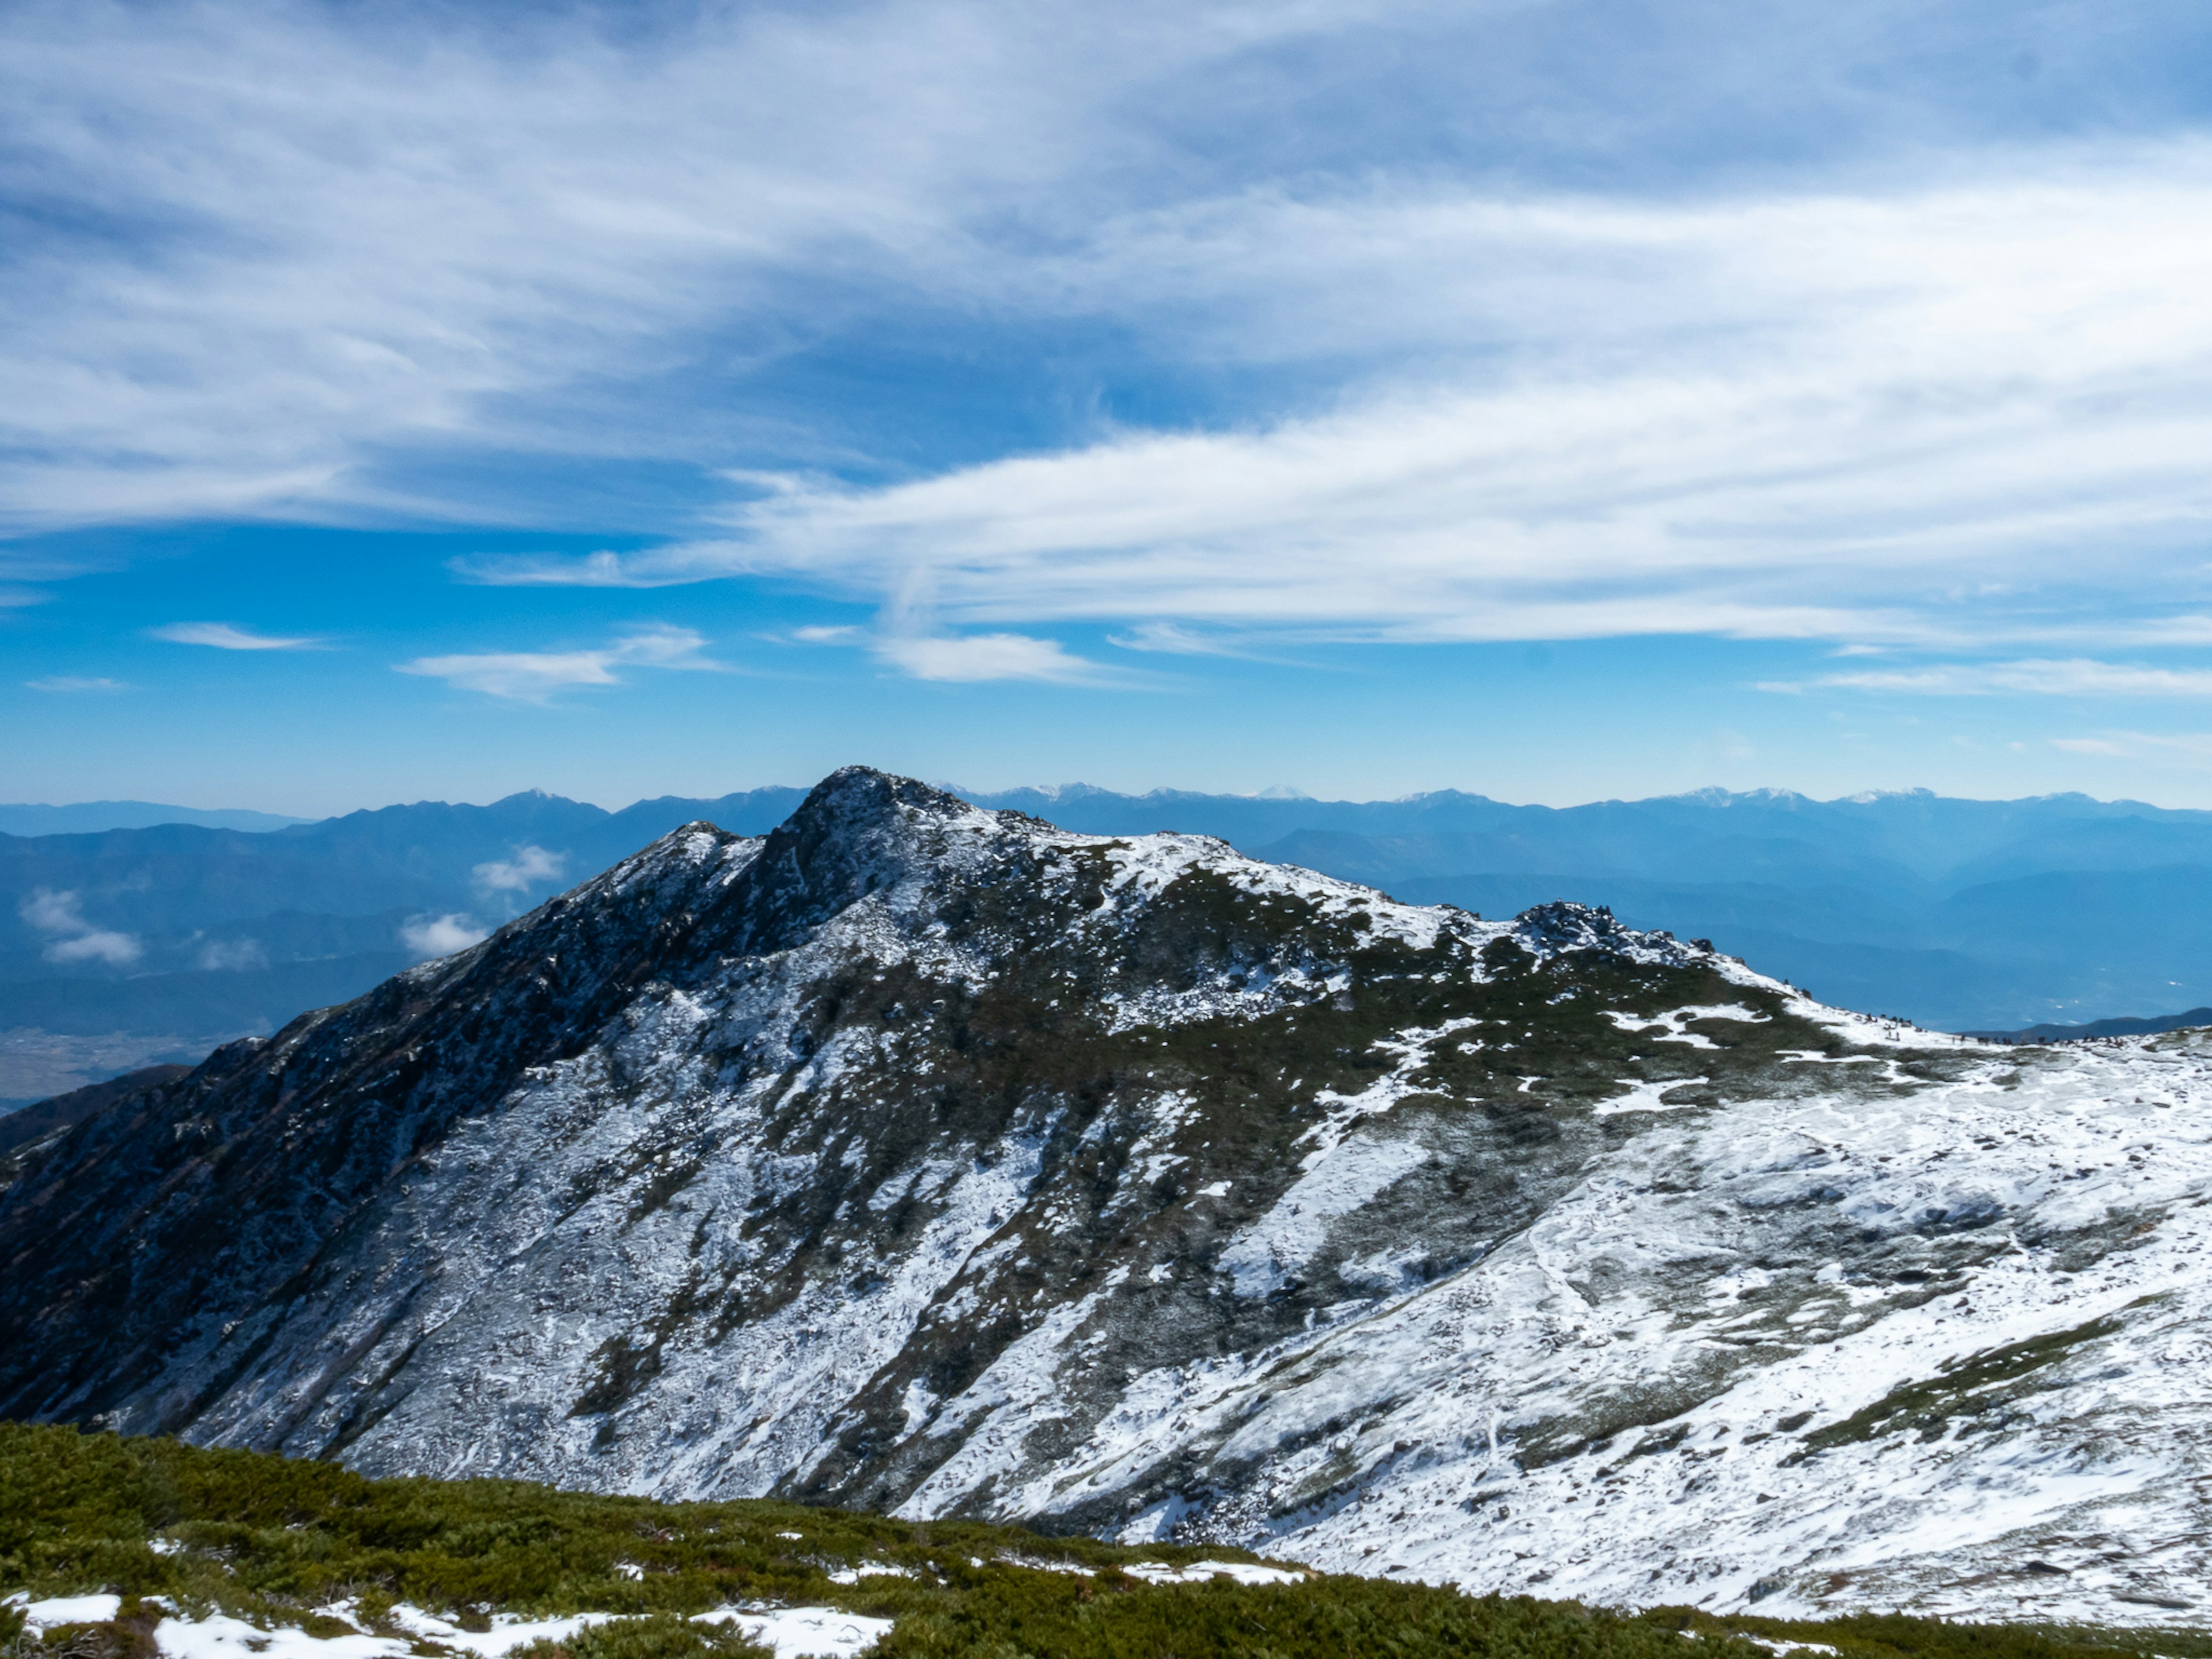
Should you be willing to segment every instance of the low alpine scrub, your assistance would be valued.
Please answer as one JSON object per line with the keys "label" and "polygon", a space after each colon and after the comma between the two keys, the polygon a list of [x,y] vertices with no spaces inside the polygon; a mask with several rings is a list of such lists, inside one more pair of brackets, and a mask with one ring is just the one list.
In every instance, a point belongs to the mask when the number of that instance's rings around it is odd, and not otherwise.
{"label": "low alpine scrub", "polygon": [[[769,1500],[670,1504],[501,1480],[368,1480],[331,1463],[0,1422],[0,1644],[15,1659],[156,1659],[161,1620],[222,1614],[321,1638],[368,1632],[404,1641],[419,1659],[468,1659],[458,1644],[423,1632],[426,1614],[455,1632],[486,1632],[497,1616],[622,1615],[515,1650],[515,1659],[734,1659],[758,1652],[736,1628],[693,1617],[716,1607],[823,1607],[894,1622],[872,1651],[884,1659],[1759,1659],[1797,1644],[1820,1644],[1848,1659],[2212,1659],[2212,1639],[2175,1632],[2063,1631],[1867,1616],[1814,1624],[1715,1616],[1681,1608],[1631,1613],[1345,1576],[1310,1575],[1296,1583],[1152,1582],[1127,1569],[1257,1559],[1221,1546],[1130,1547],[969,1521],[915,1522]],[[112,1617],[27,1632],[21,1601],[94,1595],[118,1597]]]}

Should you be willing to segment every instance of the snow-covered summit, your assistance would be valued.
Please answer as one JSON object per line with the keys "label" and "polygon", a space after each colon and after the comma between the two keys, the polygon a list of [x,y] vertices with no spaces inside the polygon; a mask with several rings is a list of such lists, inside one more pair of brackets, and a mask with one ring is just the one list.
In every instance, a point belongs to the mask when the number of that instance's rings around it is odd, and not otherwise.
{"label": "snow-covered summit", "polygon": [[0,1411],[338,1457],[369,1471],[504,1474],[661,1495],[783,1494],[924,1514],[980,1512],[1069,1529],[1256,1542],[1322,1565],[1632,1601],[1911,1605],[2120,1619],[2206,1594],[2200,1468],[2209,1418],[2189,1382],[2212,1355],[2204,1248],[2212,1233],[2212,1056],[2189,1034],[2064,1052],[1998,1049],[1826,1008],[1735,960],[1565,901],[1498,921],[1251,860],[1201,836],[1087,836],[863,768],[833,774],[764,839],[691,823],[476,945],[117,1105],[17,1158],[0,1195]]}

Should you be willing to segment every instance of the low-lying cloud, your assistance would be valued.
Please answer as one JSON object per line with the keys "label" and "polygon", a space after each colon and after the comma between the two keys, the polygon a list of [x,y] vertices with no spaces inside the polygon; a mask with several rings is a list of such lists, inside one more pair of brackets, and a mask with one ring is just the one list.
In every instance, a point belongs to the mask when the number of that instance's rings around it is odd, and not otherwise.
{"label": "low-lying cloud", "polygon": [[558,878],[566,869],[567,855],[532,844],[518,848],[511,860],[486,861],[472,867],[472,883],[483,892],[525,892],[536,884]]}
{"label": "low-lying cloud", "polygon": [[263,969],[270,965],[267,951],[259,941],[246,938],[227,940],[210,940],[201,945],[196,956],[197,966],[205,971],[242,972]]}
{"label": "low-lying cloud", "polygon": [[414,917],[403,923],[398,933],[401,944],[421,961],[441,957],[473,946],[489,936],[491,930],[464,913],[448,913],[439,915]]}
{"label": "low-lying cloud", "polygon": [[143,946],[135,934],[100,928],[87,921],[82,915],[80,893],[74,890],[57,891],[42,887],[34,889],[21,903],[19,914],[36,931],[58,936],[42,951],[46,960],[62,964],[96,962],[116,967],[130,966],[143,956]]}

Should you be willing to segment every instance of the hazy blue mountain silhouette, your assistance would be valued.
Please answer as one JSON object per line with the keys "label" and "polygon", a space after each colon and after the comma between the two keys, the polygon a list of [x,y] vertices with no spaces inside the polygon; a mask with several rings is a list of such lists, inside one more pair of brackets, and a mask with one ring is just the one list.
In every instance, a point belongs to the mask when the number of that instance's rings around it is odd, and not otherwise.
{"label": "hazy blue mountain silhouette", "polygon": [[[1554,897],[1608,904],[1629,924],[1705,939],[1832,1001],[1948,1029],[1999,1030],[2177,1013],[2212,1001],[2212,813],[2062,795],[2005,802],[1962,800],[1917,791],[1821,802],[1784,792],[1699,793],[1563,808],[1520,806],[1454,791],[1373,803],[1159,792],[1137,797],[1081,786],[969,796],[1098,835],[1180,830],[1218,836],[1244,852],[1376,884],[1402,898],[1506,915]],[[708,799],[666,796],[614,811],[534,791],[482,805],[415,802],[258,833],[179,823],[0,839],[0,1025],[70,1033],[155,1031],[215,1036],[273,1028],[305,1008],[353,996],[462,930],[495,925],[694,818],[754,835],[780,823],[804,797],[798,788],[767,788]],[[136,954],[90,945],[103,933],[127,938]]]}
{"label": "hazy blue mountain silhouette", "polygon": [[311,821],[246,809],[200,809],[132,800],[109,800],[59,805],[39,804],[0,804],[0,834],[24,836],[96,832],[116,828],[141,828],[168,823],[255,831],[267,831]]}

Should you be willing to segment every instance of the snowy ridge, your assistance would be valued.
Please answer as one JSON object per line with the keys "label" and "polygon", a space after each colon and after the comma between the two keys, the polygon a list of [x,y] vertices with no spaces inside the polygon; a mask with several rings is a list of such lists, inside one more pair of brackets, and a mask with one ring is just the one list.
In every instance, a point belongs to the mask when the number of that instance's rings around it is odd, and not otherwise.
{"label": "snowy ridge", "polygon": [[921,1516],[974,1513],[1115,1536],[1233,1541],[1316,1565],[1620,1601],[1813,1609],[1869,1605],[2142,1623],[2212,1601],[2199,1371],[2211,1357],[2212,1056],[2191,1034],[2061,1050],[1998,1048],[1828,1008],[1727,957],[1563,902],[1498,922],[1245,859],[1206,836],[1086,837],[858,768],[833,775],[764,840],[690,825],[477,945],[30,1149],[0,1189],[0,1410],[340,1458],[368,1472],[507,1475],[672,1497],[798,1496]]}

